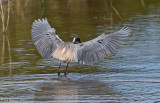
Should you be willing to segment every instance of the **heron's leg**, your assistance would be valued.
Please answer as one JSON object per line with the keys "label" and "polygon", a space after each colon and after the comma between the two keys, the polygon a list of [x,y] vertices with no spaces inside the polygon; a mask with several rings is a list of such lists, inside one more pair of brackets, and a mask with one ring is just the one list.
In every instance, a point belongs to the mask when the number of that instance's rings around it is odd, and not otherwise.
{"label": "heron's leg", "polygon": [[59,67],[57,71],[58,77],[60,77],[60,69],[61,63],[60,61]]}
{"label": "heron's leg", "polygon": [[68,64],[70,63],[67,63],[66,69],[64,73],[65,77],[66,76],[68,68]]}

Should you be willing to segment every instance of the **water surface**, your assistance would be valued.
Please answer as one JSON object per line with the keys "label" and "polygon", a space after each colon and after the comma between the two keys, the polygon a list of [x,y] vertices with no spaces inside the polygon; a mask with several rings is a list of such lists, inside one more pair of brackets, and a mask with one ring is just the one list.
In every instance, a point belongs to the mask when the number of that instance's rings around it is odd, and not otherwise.
{"label": "water surface", "polygon": [[[7,41],[5,43],[5,53],[3,56],[3,64],[1,59],[0,72],[0,102],[11,102],[15,103],[22,102],[30,103],[35,102],[39,103],[44,102],[50,103],[57,102],[80,103],[78,102],[99,103],[113,102],[116,103],[143,103],[141,102],[149,103],[153,102],[157,103],[160,102],[160,28],[160,0],[154,0],[150,1],[144,0],[113,0],[112,5],[118,12],[119,16],[111,7],[111,1],[109,0],[54,0],[36,0],[11,0],[11,9],[9,26],[7,32],[10,44],[11,56],[11,63],[9,56]],[[110,33],[119,29],[125,25],[131,28],[132,32],[128,41],[126,41],[122,48],[118,49],[116,53],[112,56],[108,57],[100,62],[91,66],[85,65],[80,65],[75,63],[71,63],[68,71],[69,73],[67,77],[58,78],[56,73],[59,64],[53,60],[44,60],[37,51],[32,42],[31,35],[31,27],[33,20],[40,18],[47,18],[51,26],[55,28],[57,33],[61,39],[67,42],[72,40],[75,35],[79,36],[83,42],[94,38],[103,33]],[[0,52],[2,55],[3,47],[3,38],[0,38]],[[61,70],[63,73],[63,69],[67,65],[64,63]],[[0,20],[0,26],[2,29],[2,23]]]}

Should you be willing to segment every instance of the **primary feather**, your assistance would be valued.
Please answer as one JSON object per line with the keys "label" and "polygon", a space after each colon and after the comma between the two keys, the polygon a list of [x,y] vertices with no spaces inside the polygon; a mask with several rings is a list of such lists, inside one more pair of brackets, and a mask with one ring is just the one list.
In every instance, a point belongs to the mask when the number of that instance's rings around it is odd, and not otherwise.
{"label": "primary feather", "polygon": [[102,34],[96,38],[92,40],[76,45],[80,47],[78,48],[77,53],[77,59],[80,63],[85,64],[92,64],[96,62],[98,62],[104,58],[111,55],[111,54],[115,52],[115,50],[119,48],[123,43],[123,39],[124,41],[128,36],[130,33],[130,29],[125,27],[120,30],[116,32],[106,35],[107,34]]}
{"label": "primary feather", "polygon": [[57,31],[53,28],[52,29],[47,20],[48,19],[41,19],[43,20],[38,19],[40,20],[35,20],[35,22],[33,22],[32,29],[32,36],[33,42],[36,47],[38,51],[44,59],[45,58],[50,58],[52,54],[55,50],[56,48],[60,46],[63,42],[56,34],[55,32]]}
{"label": "primary feather", "polygon": [[82,64],[89,64],[89,65],[99,61],[106,57],[110,55],[123,44],[123,41],[127,38],[130,33],[130,29],[126,27],[124,27],[118,31],[110,34],[102,34],[96,38],[92,40],[78,44],[74,44],[70,42],[64,42],[55,34],[56,30],[50,26],[46,18],[41,20],[35,20],[35,21],[32,26],[32,37],[34,44],[39,52],[43,58],[56,58],[62,61],[69,62],[74,61],[78,62]]}

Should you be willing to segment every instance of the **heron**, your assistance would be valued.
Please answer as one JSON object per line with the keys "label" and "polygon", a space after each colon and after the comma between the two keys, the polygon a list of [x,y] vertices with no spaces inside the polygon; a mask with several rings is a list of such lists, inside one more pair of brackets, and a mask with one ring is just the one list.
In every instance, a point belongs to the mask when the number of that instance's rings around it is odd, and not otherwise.
{"label": "heron", "polygon": [[61,62],[65,62],[67,64],[66,67],[64,74],[66,76],[67,74],[68,64],[72,62],[77,62],[81,64],[91,65],[95,63],[97,63],[106,57],[111,55],[112,54],[123,44],[124,44],[124,40],[126,40],[131,31],[128,27],[123,27],[119,30],[113,33],[108,34],[104,33],[93,39],[85,42],[81,42],[81,40],[78,36],[74,38],[72,42],[65,42],[60,39],[56,34],[56,30],[50,26],[47,19],[46,18],[44,19],[39,19],[34,21],[32,27],[32,39],[35,46],[42,57],[47,59],[51,58],[55,58],[59,60],[60,61],[59,66],[57,70],[58,77],[60,76],[60,72]]}

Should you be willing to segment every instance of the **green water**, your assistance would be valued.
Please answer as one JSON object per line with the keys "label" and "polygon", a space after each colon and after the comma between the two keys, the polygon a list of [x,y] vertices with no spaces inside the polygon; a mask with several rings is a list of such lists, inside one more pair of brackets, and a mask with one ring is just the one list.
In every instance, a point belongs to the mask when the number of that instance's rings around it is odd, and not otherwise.
{"label": "green water", "polygon": [[[128,103],[135,102],[140,103],[144,102],[147,103],[160,101],[160,28],[160,0],[111,0],[99,0],[11,0],[10,5],[10,14],[9,25],[7,31],[7,35],[9,39],[10,49],[10,53],[9,55],[7,40],[3,41],[2,30],[2,21],[0,21],[0,53],[1,58],[0,71],[0,102],[19,103],[23,102],[30,103],[35,102],[39,103],[44,102],[48,103],[59,102],[77,103],[81,102],[88,103],[100,103],[113,102]],[[128,41],[112,56],[107,58],[96,64],[90,66],[73,63],[69,64],[68,76],[59,78],[57,76],[57,69],[59,64],[53,60],[44,60],[37,51],[32,42],[31,31],[32,21],[41,18],[47,18],[51,26],[55,28],[57,34],[64,42],[71,42],[74,36],[78,35],[81,39],[82,42],[92,39],[103,33],[110,33],[115,31],[124,26],[128,26],[132,31]],[[64,62],[61,71],[62,72],[66,65]],[[2,6],[7,7],[6,2]],[[4,43],[5,47],[2,47]]]}

